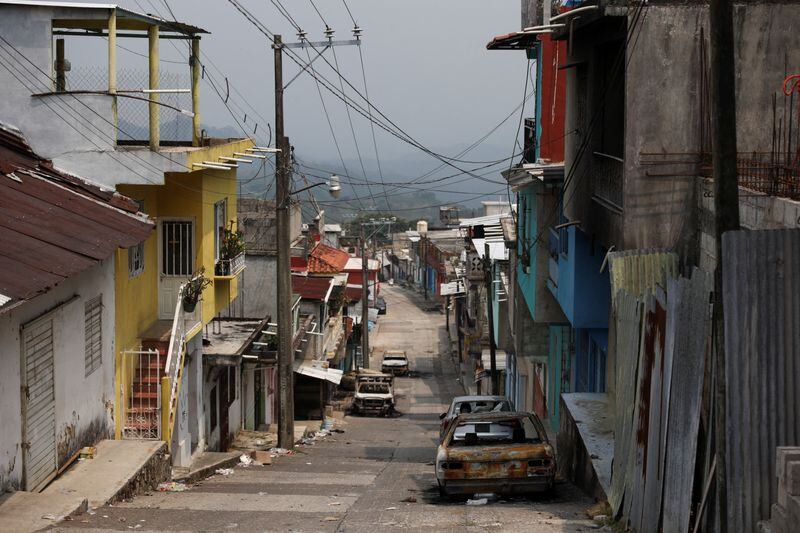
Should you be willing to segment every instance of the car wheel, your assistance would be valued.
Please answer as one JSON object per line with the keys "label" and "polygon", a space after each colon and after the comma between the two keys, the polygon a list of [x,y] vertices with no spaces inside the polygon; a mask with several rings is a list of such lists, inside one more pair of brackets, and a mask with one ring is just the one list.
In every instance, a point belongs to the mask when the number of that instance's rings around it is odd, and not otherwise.
{"label": "car wheel", "polygon": [[449,500],[449,497],[446,490],[443,485],[440,482],[438,485],[438,490],[440,498],[444,500]]}
{"label": "car wheel", "polygon": [[546,497],[550,498],[554,498],[557,496],[555,479],[551,478],[548,483],[547,490],[546,488],[545,493]]}

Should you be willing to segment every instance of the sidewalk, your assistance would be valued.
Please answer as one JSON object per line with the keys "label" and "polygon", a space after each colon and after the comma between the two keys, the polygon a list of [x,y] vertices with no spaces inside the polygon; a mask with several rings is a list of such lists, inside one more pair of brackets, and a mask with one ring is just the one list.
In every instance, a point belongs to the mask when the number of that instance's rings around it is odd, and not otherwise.
{"label": "sidewalk", "polygon": [[6,495],[0,501],[0,528],[7,531],[24,532],[35,531],[52,525],[65,517],[123,499],[155,487],[170,476],[170,462],[165,443],[160,441],[104,440],[97,444],[96,457],[78,462],[39,493],[20,491]]}

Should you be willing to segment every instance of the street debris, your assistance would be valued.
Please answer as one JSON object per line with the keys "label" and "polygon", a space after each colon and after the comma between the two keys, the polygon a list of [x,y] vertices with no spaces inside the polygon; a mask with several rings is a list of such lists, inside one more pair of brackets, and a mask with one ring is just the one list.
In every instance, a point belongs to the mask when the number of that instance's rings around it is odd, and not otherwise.
{"label": "street debris", "polygon": [[248,467],[249,466],[253,463],[253,459],[248,455],[246,454],[242,454],[239,459],[240,459],[240,465],[244,467]]}
{"label": "street debris", "polygon": [[417,498],[413,496],[409,496],[401,500],[401,502],[410,503],[415,503],[417,502]]}
{"label": "street debris", "polygon": [[221,475],[226,476],[230,475],[234,473],[234,470],[231,468],[220,468],[215,471],[215,473]]}
{"label": "street debris", "polygon": [[385,508],[385,510],[397,510],[397,507],[393,506]]}
{"label": "street debris", "polygon": [[186,491],[190,488],[187,484],[180,482],[161,482],[157,487],[158,492],[182,492]]}
{"label": "street debris", "polygon": [[272,455],[273,458],[280,455],[294,455],[295,453],[294,451],[285,449],[285,448],[274,447],[269,449],[269,451]]}
{"label": "street debris", "polygon": [[46,514],[41,517],[42,519],[54,521],[59,521],[63,520],[64,516],[59,516],[52,514]]}
{"label": "street debris", "polygon": [[337,506],[342,505],[342,502],[331,502],[327,504],[330,506]]}
{"label": "street debris", "polygon": [[469,499],[466,501],[466,505],[469,506],[480,506],[485,505],[489,502],[487,498],[480,498],[478,499]]}
{"label": "street debris", "polygon": [[323,518],[323,521],[338,521],[339,519],[338,517],[330,516]]}

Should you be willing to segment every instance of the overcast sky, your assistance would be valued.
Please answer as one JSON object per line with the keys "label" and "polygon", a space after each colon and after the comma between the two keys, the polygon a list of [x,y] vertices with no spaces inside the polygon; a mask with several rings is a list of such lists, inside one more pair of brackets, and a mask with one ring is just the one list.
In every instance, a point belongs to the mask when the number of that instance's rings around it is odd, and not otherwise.
{"label": "overcast sky", "polygon": [[[370,98],[376,107],[422,144],[451,156],[484,135],[517,106],[523,96],[526,60],[523,52],[486,50],[485,45],[495,35],[517,30],[520,25],[520,1],[514,0],[348,0],[349,7],[363,31],[362,46]],[[247,110],[247,129],[259,121],[259,134],[266,131],[264,120],[274,121],[273,58],[267,40],[227,0],[168,0],[178,20],[202,27],[212,33],[201,41],[206,63],[214,62],[244,98],[232,90],[229,104],[240,122]],[[317,160],[339,160],[313,78],[303,74],[287,89],[285,109],[286,131],[299,155]],[[519,119],[514,115],[468,158],[497,159],[510,156]],[[352,160],[357,155],[343,103],[323,89],[323,96],[345,160]],[[296,31],[269,0],[242,0],[272,32],[283,34],[284,41],[297,41]],[[322,40],[323,24],[308,0],[283,0],[283,5],[312,40]],[[202,85],[202,123],[217,127],[235,126],[235,122],[207,82]],[[353,25],[341,0],[314,0],[326,21],[336,30],[336,39],[350,39]],[[380,156],[388,161],[410,159],[420,162],[420,152],[377,129]],[[363,91],[358,50],[350,45],[335,49],[341,71],[350,82]],[[185,59],[185,44],[161,42],[162,70],[185,72],[187,66],[165,62]],[[365,161],[375,160],[368,121],[353,113],[355,132]],[[122,7],[169,16],[163,0],[121,0]],[[122,66],[146,67],[144,59],[123,50],[118,53]],[[321,59],[314,64],[323,76],[338,84],[338,77]],[[126,39],[119,43],[135,51],[146,52],[146,40]],[[299,70],[293,61],[284,59],[284,81],[290,80]],[[91,55],[79,57],[68,55],[74,65],[91,60]],[[325,57],[333,63],[334,57],[328,50]],[[432,168],[438,162],[425,156]],[[250,105],[264,118],[255,117]]]}

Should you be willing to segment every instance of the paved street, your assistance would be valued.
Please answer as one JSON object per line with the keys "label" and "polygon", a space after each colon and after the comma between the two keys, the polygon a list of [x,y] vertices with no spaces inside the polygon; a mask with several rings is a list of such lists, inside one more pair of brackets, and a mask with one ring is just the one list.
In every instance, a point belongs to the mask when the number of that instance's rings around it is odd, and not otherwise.
{"label": "paved street", "polygon": [[377,353],[388,347],[408,350],[414,375],[397,379],[398,406],[403,416],[388,419],[347,417],[343,425],[344,433],[335,434],[312,446],[300,447],[297,455],[275,459],[272,466],[237,468],[231,476],[213,476],[184,493],[157,493],[98,510],[95,515],[83,515],[56,528],[65,531],[80,528],[91,530],[224,531],[393,531],[419,530],[452,531],[589,531],[591,524],[582,513],[592,502],[577,489],[567,484],[559,484],[557,497],[549,499],[501,501],[482,506],[468,506],[463,502],[441,502],[435,487],[432,462],[435,452],[439,415],[453,396],[461,392],[452,361],[438,352],[444,339],[443,314],[423,312],[415,303],[420,298],[405,289],[383,287],[389,313],[381,318],[373,343]]}

